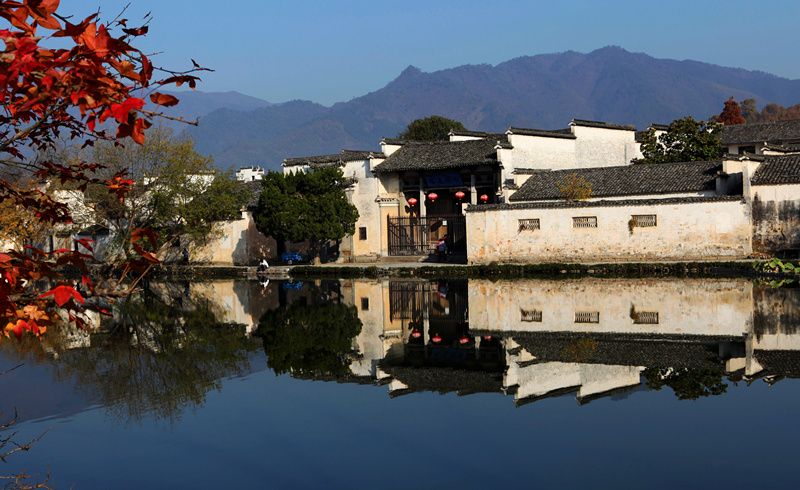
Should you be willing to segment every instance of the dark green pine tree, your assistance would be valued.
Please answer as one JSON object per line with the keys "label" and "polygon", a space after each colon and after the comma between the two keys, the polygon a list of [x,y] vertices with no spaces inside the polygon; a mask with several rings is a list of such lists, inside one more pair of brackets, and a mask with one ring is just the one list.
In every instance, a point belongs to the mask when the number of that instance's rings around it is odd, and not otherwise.
{"label": "dark green pine tree", "polygon": [[324,240],[338,240],[355,232],[355,223],[359,216],[357,208],[349,202],[345,190],[347,182],[339,168],[318,168],[306,173],[300,171],[289,174],[269,171],[262,181],[263,188],[254,215],[254,219],[257,229],[266,236],[271,236],[278,240],[287,240],[293,242],[311,241],[313,259],[318,258],[320,242]]}

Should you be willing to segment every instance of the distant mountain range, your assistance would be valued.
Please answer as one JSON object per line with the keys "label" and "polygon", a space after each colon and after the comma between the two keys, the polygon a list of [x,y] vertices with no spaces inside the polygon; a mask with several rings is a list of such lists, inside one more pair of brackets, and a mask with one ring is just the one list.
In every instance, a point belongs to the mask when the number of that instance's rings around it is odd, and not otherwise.
{"label": "distant mountain range", "polygon": [[546,129],[564,128],[574,118],[635,125],[642,130],[651,122],[666,123],[689,114],[701,120],[721,111],[725,100],[732,96],[737,100],[755,98],[760,106],[772,102],[788,106],[800,102],[800,80],[790,80],[765,73],[690,61],[659,59],[640,53],[631,53],[619,47],[606,47],[587,54],[572,52],[521,57],[496,65],[469,65],[428,73],[410,66],[385,87],[352,100],[327,107],[308,101],[293,101],[275,104],[236,93],[179,93],[182,102],[170,114],[200,119],[199,126],[187,129],[196,138],[199,151],[213,156],[220,167],[259,166],[277,170],[284,158],[339,153],[342,149],[379,150],[381,137],[395,137],[411,120],[436,114],[460,121],[470,130],[501,132],[511,126]]}

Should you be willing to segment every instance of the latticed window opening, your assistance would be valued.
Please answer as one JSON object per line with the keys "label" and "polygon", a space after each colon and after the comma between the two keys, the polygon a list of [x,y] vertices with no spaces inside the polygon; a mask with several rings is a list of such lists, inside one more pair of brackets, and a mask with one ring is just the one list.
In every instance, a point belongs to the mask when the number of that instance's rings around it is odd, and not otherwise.
{"label": "latticed window opening", "polygon": [[632,219],[636,227],[653,227],[657,226],[657,215],[632,215]]}
{"label": "latticed window opening", "polygon": [[542,322],[542,311],[536,310],[534,309],[528,310],[520,308],[521,321],[526,322]]}
{"label": "latticed window opening", "polygon": [[575,312],[575,323],[599,323],[599,312]]}
{"label": "latticed window opening", "polygon": [[634,319],[634,324],[651,324],[649,325],[659,324],[659,312],[636,312]]}
{"label": "latticed window opening", "polygon": [[518,219],[519,228],[518,230],[519,232],[540,230],[540,220],[537,218],[533,219]]}
{"label": "latticed window opening", "polygon": [[573,217],[573,228],[597,228],[597,217]]}

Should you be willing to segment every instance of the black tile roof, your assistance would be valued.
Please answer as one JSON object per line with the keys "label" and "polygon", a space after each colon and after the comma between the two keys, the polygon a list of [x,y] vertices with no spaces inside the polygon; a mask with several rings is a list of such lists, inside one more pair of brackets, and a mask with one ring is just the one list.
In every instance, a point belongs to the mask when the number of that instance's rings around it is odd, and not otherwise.
{"label": "black tile roof", "polygon": [[529,178],[509,200],[514,202],[563,199],[558,185],[573,174],[584,179],[592,188],[591,197],[634,196],[641,195],[668,194],[714,190],[716,186],[715,182],[716,174],[722,170],[722,161],[657,164],[644,164],[609,167],[557,170],[539,173]]}
{"label": "black tile roof", "polygon": [[384,137],[381,142],[390,145],[402,146],[410,142],[409,140],[394,138],[388,138]]}
{"label": "black tile roof", "polygon": [[511,203],[468,205],[464,212],[483,212],[504,209],[547,209],[570,208],[609,207],[686,204],[710,202],[743,201],[743,197],[739,195],[723,195],[719,196],[699,197],[680,197],[649,199],[630,199],[583,201],[542,201]]}
{"label": "black tile roof", "polygon": [[456,369],[447,367],[435,367],[427,366],[421,367],[399,366],[393,366],[381,364],[381,369],[385,372],[415,391],[434,391],[442,394],[454,392],[460,395],[465,395],[477,393],[501,393],[503,382],[502,372],[473,371]]}
{"label": "black tile roof", "polygon": [[570,129],[552,130],[529,129],[523,128],[510,127],[505,134],[517,134],[531,136],[550,137],[554,138],[573,139],[577,137],[572,134]]}
{"label": "black tile roof", "polygon": [[[589,335],[579,338],[545,334],[514,335],[514,340],[529,353],[541,362],[577,362],[585,364],[595,364],[652,367],[664,367],[706,369],[725,371],[725,362],[718,355],[718,344],[714,342],[697,342],[622,340],[598,338]],[[582,345],[588,346],[582,350],[573,348],[580,339],[585,341]]]}
{"label": "black tile roof", "polygon": [[720,140],[723,145],[763,142],[772,142],[795,141],[800,140],[800,120],[789,120],[772,122],[734,125],[725,125],[720,136]]}
{"label": "black tile roof", "polygon": [[764,369],[764,375],[781,375],[793,378],[800,377],[800,351],[779,351],[755,350],[753,356]]}
{"label": "black tile roof", "polygon": [[763,161],[754,175],[751,180],[751,185],[766,185],[787,184],[800,183],[800,154],[793,154],[789,155],[763,155]]}
{"label": "black tile roof", "polygon": [[635,125],[621,125],[598,121],[594,121],[578,119],[572,119],[570,124],[578,126],[591,127],[607,129],[619,130],[632,131],[636,131]]}
{"label": "black tile roof", "polygon": [[371,158],[386,158],[382,152],[343,150],[340,154],[326,155],[307,157],[284,159],[282,166],[286,167],[299,166],[321,167],[332,166],[344,166],[348,161],[365,160]]}
{"label": "black tile roof", "polygon": [[484,165],[498,165],[496,148],[498,141],[492,137],[484,139],[453,142],[423,142],[409,141],[373,169],[374,172],[395,172],[409,170],[435,170]]}

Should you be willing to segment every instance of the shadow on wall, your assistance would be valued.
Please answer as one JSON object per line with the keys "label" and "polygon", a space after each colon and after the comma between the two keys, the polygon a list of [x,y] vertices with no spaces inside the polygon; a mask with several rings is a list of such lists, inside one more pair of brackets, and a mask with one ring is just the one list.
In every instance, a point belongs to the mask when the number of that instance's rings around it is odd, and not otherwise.
{"label": "shadow on wall", "polygon": [[778,252],[789,248],[800,248],[800,205],[794,201],[762,201],[757,194],[752,202],[753,236],[753,251],[772,253]]}

